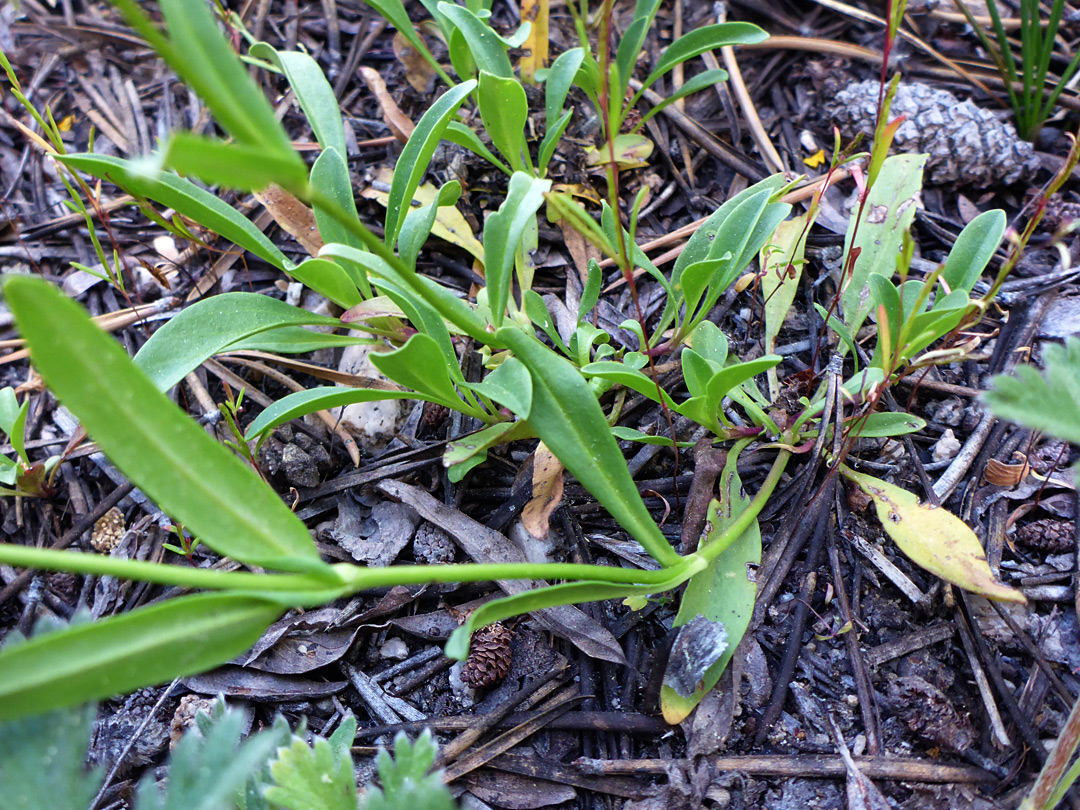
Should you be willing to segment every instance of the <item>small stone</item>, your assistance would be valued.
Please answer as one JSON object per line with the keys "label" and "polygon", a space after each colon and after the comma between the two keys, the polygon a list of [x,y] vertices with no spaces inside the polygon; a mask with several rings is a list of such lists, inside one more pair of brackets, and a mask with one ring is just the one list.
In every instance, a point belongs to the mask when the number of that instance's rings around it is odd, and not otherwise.
{"label": "small stone", "polygon": [[286,444],[282,451],[282,470],[286,479],[291,485],[299,487],[310,488],[317,486],[320,481],[320,476],[314,459],[296,444]]}
{"label": "small stone", "polygon": [[91,546],[100,553],[109,553],[120,543],[126,531],[123,511],[117,507],[113,507],[97,520],[94,526],[91,539]]}
{"label": "small stone", "polygon": [[398,637],[388,639],[379,648],[381,658],[388,660],[393,660],[400,661],[406,659],[409,654],[408,647],[404,640]]}
{"label": "small stone", "polygon": [[938,462],[948,460],[954,458],[959,452],[962,446],[961,442],[956,438],[951,427],[945,430],[942,436],[935,444],[932,450],[932,458],[934,462]]}
{"label": "small stone", "polygon": [[199,711],[211,716],[216,699],[190,694],[182,697],[169,725],[169,744],[170,750],[174,749],[179,742],[186,730],[195,726],[195,719]]}

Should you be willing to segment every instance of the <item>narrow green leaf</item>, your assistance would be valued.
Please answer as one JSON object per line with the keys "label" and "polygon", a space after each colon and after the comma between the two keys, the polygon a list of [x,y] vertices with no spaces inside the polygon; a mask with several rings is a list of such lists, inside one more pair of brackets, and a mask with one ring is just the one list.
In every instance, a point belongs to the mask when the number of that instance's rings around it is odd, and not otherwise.
{"label": "narrow green leaf", "polygon": [[493,323],[497,328],[502,324],[509,298],[515,258],[527,226],[535,220],[535,215],[544,201],[544,195],[551,187],[551,181],[535,178],[524,172],[515,172],[511,178],[506,198],[495,214],[489,215],[484,225],[485,266],[489,305]]}
{"label": "narrow green leaf", "polygon": [[316,61],[308,54],[292,51],[279,51],[264,41],[251,45],[249,52],[254,57],[264,59],[282,70],[294,93],[317,140],[324,150],[333,148],[342,156],[347,155],[344,129],[338,101],[331,86]]}
{"label": "narrow green leaf", "polygon": [[579,47],[565,51],[556,58],[548,71],[545,81],[545,97],[546,127],[551,130],[555,121],[559,120],[562,116],[562,111],[571,86],[585,56],[584,50]]}
{"label": "narrow green leaf", "polygon": [[531,407],[532,391],[532,379],[527,368],[515,358],[511,357],[505,360],[480,383],[461,383],[462,386],[491,399],[515,413],[528,413]]}
{"label": "narrow green leaf", "polygon": [[[803,214],[784,221],[778,226],[761,254],[761,291],[764,301],[765,328],[764,335],[764,351],[770,354],[775,347],[777,338],[794,301],[802,272],[805,240],[802,236],[806,230],[808,215]],[[769,382],[771,397],[775,400],[779,393],[779,385],[774,371],[770,371]]]}
{"label": "narrow green leaf", "polygon": [[[358,217],[353,191],[353,186],[343,152],[339,153],[335,147],[326,147],[312,166],[310,183],[334,200],[350,217]],[[313,208],[320,235],[324,243],[342,243],[358,249],[364,249],[364,245],[355,234],[327,212],[322,206],[314,203]]]}
{"label": "narrow green leaf", "polygon": [[453,115],[477,85],[475,81],[468,81],[449,90],[433,103],[421,118],[398,159],[388,198],[385,231],[385,242],[389,247],[395,244],[411,200]]}
{"label": "narrow green leaf", "polygon": [[649,120],[671,104],[708,87],[727,81],[729,77],[727,72],[722,69],[711,69],[696,75],[687,81],[677,90],[671,94],[664,97],[663,101],[651,108],[632,129],[636,132],[641,130]]}
{"label": "narrow green leaf", "polygon": [[109,697],[210,669],[233,658],[250,647],[283,611],[281,604],[253,597],[230,594],[201,594],[173,599],[89,624],[80,625],[38,637],[0,652],[0,717],[5,720]]}
{"label": "narrow green leaf", "polygon": [[573,109],[566,112],[553,126],[546,131],[538,150],[538,169],[541,174],[545,173],[551,159],[554,155],[555,151],[573,116]]}
{"label": "narrow green leaf", "polygon": [[357,389],[342,387],[319,387],[297,392],[283,398],[267,408],[249,425],[244,438],[249,441],[280,425],[292,420],[321,410],[365,402],[394,399],[429,399],[429,397],[406,391],[390,391],[379,389]]}
{"label": "narrow green leaf", "polygon": [[416,333],[401,348],[388,352],[373,352],[368,358],[387,377],[420,393],[426,398],[458,410],[467,410],[465,403],[461,400],[455,388],[440,348],[434,339],[425,334]]}
{"label": "narrow green leaf", "polygon": [[483,158],[508,175],[513,171],[504,163],[489,149],[483,143],[473,130],[461,122],[451,120],[443,135],[444,139],[469,150]]}
{"label": "narrow green leaf", "polygon": [[478,69],[500,77],[514,79],[514,72],[507,53],[507,46],[492,28],[480,19],[468,8],[441,1],[438,5],[439,11],[455,25],[466,41],[471,55]]}
{"label": "narrow green leaf", "polygon": [[758,43],[768,39],[768,34],[756,25],[742,22],[730,22],[702,27],[690,32],[681,37],[665,50],[652,72],[642,85],[648,87],[676,66],[707,51],[727,46]]}
{"label": "narrow green leaf", "polygon": [[0,428],[7,437],[18,457],[23,460],[27,460],[24,431],[29,405],[29,398],[26,398],[21,406],[19,406],[13,388],[7,387],[0,391]]}
{"label": "narrow green leaf", "polygon": [[440,207],[453,207],[461,195],[461,186],[458,180],[451,180],[442,186],[434,202],[410,211],[405,218],[398,241],[398,250],[400,256],[407,266],[415,268],[417,258],[433,227]]}
{"label": "narrow green leaf", "polygon": [[146,198],[172,209],[181,215],[194,221],[283,270],[288,261],[282,252],[249,220],[221,199],[187,180],[169,172],[161,172],[151,177],[139,173],[131,161],[109,156],[86,154],[74,154],[55,157],[66,165],[115,184],[133,196]]}
{"label": "narrow green leaf", "polygon": [[[395,27],[400,34],[410,43],[448,84],[452,86],[453,82],[448,77],[416,31],[401,0],[364,0],[365,3],[374,9]],[[440,15],[433,14],[438,21]]]}
{"label": "narrow green leaf", "polygon": [[245,338],[272,329],[285,326],[317,325],[341,327],[339,319],[315,314],[261,294],[236,292],[205,298],[188,307],[155,332],[134,357],[134,362],[160,391],[166,391],[209,358]]}
{"label": "narrow green leaf", "polygon": [[308,259],[288,272],[296,280],[338,305],[347,309],[360,303],[364,300],[349,274],[339,265],[328,259]]}
{"label": "narrow green leaf", "polygon": [[[611,381],[643,395],[654,401],[659,401],[657,392],[658,388],[652,379],[641,371],[630,367],[621,362],[611,361],[598,361],[587,364],[581,368],[581,373],[587,377],[594,377]],[[677,405],[663,389],[659,389],[664,401],[671,409]],[[666,440],[670,445],[670,439]]]}
{"label": "narrow green leaf", "polygon": [[1003,238],[1007,222],[1005,213],[1000,210],[991,210],[981,214],[967,224],[961,232],[948,255],[941,277],[952,291],[963,290],[970,293]]}
{"label": "narrow green leaf", "polygon": [[643,501],[593,392],[578,370],[567,361],[549,350],[533,337],[513,327],[504,327],[496,334],[529,370],[533,379],[532,406],[528,414],[517,414],[532,425],[540,438],[562,463],[642,546],[663,566],[674,566],[681,559],[656,525]]}
{"label": "narrow green leaf", "polygon": [[494,145],[515,171],[524,170],[526,163],[523,157],[525,149],[525,131],[528,115],[528,104],[523,86],[517,79],[498,77],[482,69],[479,73],[478,106],[485,130]]}
{"label": "narrow green leaf", "polygon": [[257,474],[181,412],[131,360],[116,341],[96,327],[82,308],[55,288],[36,278],[19,277],[8,280],[2,291],[31,350],[32,362],[57,398],[68,407],[115,465],[153,500],[210,548],[248,564],[289,571],[331,571],[320,559],[306,528]]}
{"label": "narrow green leaf", "polygon": [[909,413],[889,412],[876,412],[862,418],[858,418],[850,421],[852,435],[861,438],[878,438],[899,436],[918,432],[926,427],[926,422],[922,419]]}
{"label": "narrow green leaf", "polygon": [[253,335],[228,345],[223,351],[257,350],[279,354],[297,354],[313,352],[325,348],[333,348],[370,343],[372,339],[352,335],[336,334],[327,334],[310,330],[302,327],[281,327]]}

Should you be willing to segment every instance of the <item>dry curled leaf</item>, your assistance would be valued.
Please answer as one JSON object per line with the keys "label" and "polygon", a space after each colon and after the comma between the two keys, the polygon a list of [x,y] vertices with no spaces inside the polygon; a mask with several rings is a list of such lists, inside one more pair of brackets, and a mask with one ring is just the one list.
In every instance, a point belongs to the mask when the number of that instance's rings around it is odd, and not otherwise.
{"label": "dry curled leaf", "polygon": [[532,479],[532,498],[523,509],[521,518],[523,526],[534,537],[541,540],[548,535],[550,517],[561,501],[564,488],[563,466],[550,450],[541,442],[535,450]]}
{"label": "dry curled leaf", "polygon": [[313,211],[293,195],[276,185],[271,185],[264,190],[253,194],[273,217],[279,226],[297,240],[310,256],[317,256],[323,245]]}
{"label": "dry curled leaf", "polygon": [[859,473],[841,465],[840,472],[860,487],[873,501],[877,515],[884,529],[906,556],[922,568],[948,582],[996,601],[1027,603],[1021,592],[998,581],[989,566],[983,548],[975,534],[966,524],[943,508],[922,504],[914,494],[870,476]]}
{"label": "dry curled leaf", "polygon": [[360,67],[359,72],[369,89],[375,96],[381,108],[384,120],[390,128],[397,139],[403,143],[407,142],[415,127],[413,123],[400,109],[388,91],[385,83],[379,73],[370,67]]}
{"label": "dry curled leaf", "polygon": [[392,42],[392,46],[397,59],[404,66],[406,79],[413,88],[423,95],[427,95],[433,92],[437,76],[434,69],[417,49],[399,32],[395,32]]}

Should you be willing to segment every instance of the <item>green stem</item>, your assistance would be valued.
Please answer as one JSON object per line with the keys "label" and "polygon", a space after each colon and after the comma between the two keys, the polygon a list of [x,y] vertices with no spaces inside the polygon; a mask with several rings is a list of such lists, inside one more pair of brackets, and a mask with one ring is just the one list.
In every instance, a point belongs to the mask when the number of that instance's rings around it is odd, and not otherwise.
{"label": "green stem", "polygon": [[766,478],[746,509],[719,535],[699,550],[698,554],[707,561],[712,561],[749,527],[760,513],[772,495],[791,457],[790,451],[783,450],[777,456]]}

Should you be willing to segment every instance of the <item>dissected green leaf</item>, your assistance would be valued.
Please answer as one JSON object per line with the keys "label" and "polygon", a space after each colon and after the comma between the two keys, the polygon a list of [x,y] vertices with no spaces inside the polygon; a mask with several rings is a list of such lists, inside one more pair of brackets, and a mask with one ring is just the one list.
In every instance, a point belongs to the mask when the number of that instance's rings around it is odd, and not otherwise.
{"label": "dissected green leaf", "polygon": [[[692,577],[684,593],[674,626],[683,626],[699,615],[723,625],[727,635],[727,647],[716,661],[708,667],[700,685],[690,696],[682,696],[669,686],[661,686],[661,707],[665,720],[672,724],[680,723],[715,685],[730,661],[750,622],[757,591],[750,567],[760,563],[762,548],[759,526],[756,518],[705,570]],[[737,454],[731,453],[720,479],[719,500],[714,499],[709,506],[705,533],[699,545],[704,545],[720,535],[748,506],[750,499],[743,494],[741,481],[736,470]]]}
{"label": "dissected green leaf", "polygon": [[909,559],[924,569],[946,581],[992,600],[1022,603],[1027,601],[1021,592],[998,581],[989,566],[983,549],[975,533],[962,521],[943,508],[920,503],[915,495],[893,485],[840,465],[839,472],[858,485],[872,500],[882,527]]}
{"label": "dissected green leaf", "polygon": [[21,277],[9,279],[2,291],[30,348],[32,361],[56,397],[72,411],[86,430],[121,471],[162,508],[210,548],[248,564],[283,570],[331,572],[321,560],[306,528],[256,473],[177,408],[133,362],[115,340],[96,327],[80,306],[40,279]]}
{"label": "dissected green leaf", "polygon": [[402,731],[395,736],[393,757],[381,749],[375,761],[382,788],[371,786],[361,799],[360,810],[448,810],[454,810],[455,804],[439,773],[428,773],[435,761],[437,750],[430,731],[426,729],[413,744]]}
{"label": "dissected green leaf", "polygon": [[[247,337],[269,330],[287,326],[316,325],[340,327],[339,319],[315,314],[262,294],[234,292],[201,299],[172,318],[152,335],[135,356],[134,363],[160,391],[166,391],[209,358]],[[314,274],[321,269],[317,265],[311,269]]]}
{"label": "dissected green leaf", "polygon": [[274,805],[293,810],[357,810],[357,788],[352,759],[347,745],[343,750],[335,750],[328,740],[317,736],[312,747],[299,737],[292,737],[291,745],[278,749],[276,758],[269,764],[274,783],[265,789],[266,798]]}
{"label": "dissected green leaf", "polygon": [[288,731],[287,726],[276,724],[272,728],[242,739],[245,723],[243,712],[227,711],[208,721],[205,717],[199,717],[198,730],[192,729],[185,733],[171,754],[165,793],[159,789],[151,770],[139,784],[136,802],[137,810],[232,810],[237,795],[253,775],[263,767]]}
{"label": "dissected green leaf", "polygon": [[1042,354],[1046,373],[1041,375],[1034,367],[1025,365],[1017,367],[1013,376],[999,375],[991,380],[992,389],[982,394],[982,399],[997,416],[1066,440],[1074,444],[1080,443],[1080,340],[1071,336],[1064,347],[1053,344],[1046,344]]}
{"label": "dissected green leaf", "polygon": [[280,603],[254,597],[235,594],[201,594],[168,600],[89,624],[77,625],[0,650],[0,718],[10,719],[108,697],[210,669],[233,658],[251,646],[284,609]]}
{"label": "dissected green leaf", "polygon": [[0,806],[4,810],[86,810],[90,805],[104,777],[101,767],[88,771],[84,766],[96,709],[91,705],[78,708],[72,707],[0,723],[0,783],[3,787]]}

